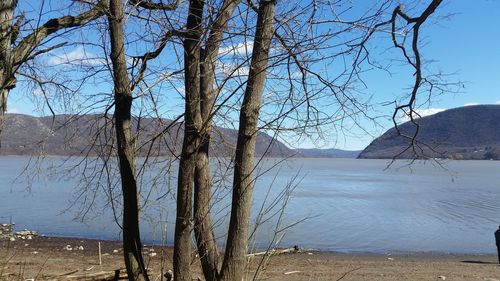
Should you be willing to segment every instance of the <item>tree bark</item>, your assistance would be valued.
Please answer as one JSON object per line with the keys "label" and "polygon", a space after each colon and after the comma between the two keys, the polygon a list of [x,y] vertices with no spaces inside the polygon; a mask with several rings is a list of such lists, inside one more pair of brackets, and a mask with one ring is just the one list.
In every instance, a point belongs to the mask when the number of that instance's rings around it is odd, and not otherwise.
{"label": "tree bark", "polygon": [[2,132],[4,121],[4,116],[7,109],[7,100],[10,89],[12,89],[15,84],[15,80],[12,72],[13,70],[13,62],[11,46],[12,40],[12,31],[13,13],[17,4],[17,0],[4,0],[0,2],[0,136]]}
{"label": "tree bark", "polygon": [[275,0],[261,0],[259,5],[257,25],[250,69],[239,120],[239,128],[235,159],[235,166],[233,182],[232,207],[224,260],[221,271],[221,280],[239,281],[243,279],[246,265],[246,256],[248,249],[248,242],[250,215],[254,180],[252,174],[254,167],[255,148],[261,99],[266,79],[266,71],[268,64],[270,46],[273,34],[273,22],[275,6]]}
{"label": "tree bark", "polygon": [[174,277],[176,281],[191,281],[191,241],[193,206],[193,191],[194,177],[197,157],[197,153],[200,143],[200,130],[202,123],[200,109],[200,48],[202,32],[202,20],[204,4],[204,0],[190,0],[189,5],[189,12],[186,26],[187,30],[184,42],[185,99],[185,105],[184,136],[179,169],[177,195],[177,209],[174,239],[174,255],[173,259],[174,273]]}
{"label": "tree bark", "polygon": [[214,233],[213,232],[213,225],[211,217],[211,200],[212,192],[211,173],[209,165],[209,144],[210,132],[205,132],[202,141],[200,149],[197,153],[195,173],[194,192],[194,220],[195,224],[194,231],[199,255],[205,280],[210,281],[216,281],[218,278],[219,256]]}
{"label": "tree bark", "polygon": [[113,74],[115,109],[114,116],[117,141],[117,146],[123,198],[123,241],[124,259],[129,280],[148,280],[148,278],[142,256],[142,244],[140,238],[138,201],[135,165],[135,146],[131,128],[131,116],[132,96],[125,58],[123,22],[124,18],[123,11],[123,5],[121,0],[111,0],[108,18],[110,32],[111,48],[111,57],[113,68]]}
{"label": "tree bark", "polygon": [[216,93],[213,88],[215,77],[215,63],[223,36],[230,18],[235,8],[240,2],[240,0],[225,0],[211,27],[209,36],[205,45],[205,49],[201,52],[200,71],[200,107],[201,118],[203,123],[200,134],[200,144],[197,154],[195,173],[194,190],[194,231],[201,263],[205,280],[210,281],[218,280],[219,276],[219,255],[216,243],[211,216],[211,203],[212,189],[211,174],[209,162],[209,151],[212,126],[211,116],[216,98]]}

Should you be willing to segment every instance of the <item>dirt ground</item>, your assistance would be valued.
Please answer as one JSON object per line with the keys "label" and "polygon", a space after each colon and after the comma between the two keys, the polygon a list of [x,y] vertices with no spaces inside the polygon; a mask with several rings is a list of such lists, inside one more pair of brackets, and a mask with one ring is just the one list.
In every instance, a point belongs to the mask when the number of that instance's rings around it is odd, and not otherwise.
{"label": "dirt ground", "polygon": [[[369,280],[468,280],[500,281],[500,268],[495,255],[465,255],[461,256],[451,255],[420,254],[402,255],[362,254],[347,254],[331,252],[303,251],[299,253],[282,254],[270,257],[268,261],[262,265],[257,276],[255,274],[256,269],[262,260],[262,256],[255,257],[250,261],[247,280],[290,280],[354,280],[358,281]],[[0,241],[0,280],[66,280],[105,271],[110,273],[124,267],[120,242],[101,241],[102,262],[99,266],[98,249],[98,240],[92,240],[73,238],[35,237],[29,240]],[[153,246],[145,245],[144,255],[148,263],[151,280],[159,280],[160,272],[172,269],[172,248]],[[195,263],[196,270],[193,278],[203,280],[198,267]]]}

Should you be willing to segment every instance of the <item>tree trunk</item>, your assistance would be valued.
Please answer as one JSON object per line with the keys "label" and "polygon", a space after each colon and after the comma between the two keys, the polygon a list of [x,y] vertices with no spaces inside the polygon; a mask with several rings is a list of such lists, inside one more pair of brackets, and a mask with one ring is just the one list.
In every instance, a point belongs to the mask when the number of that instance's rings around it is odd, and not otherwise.
{"label": "tree trunk", "polygon": [[[7,109],[7,99],[9,91],[5,89],[0,89],[0,149],[1,147],[1,136],[3,129],[5,118],[5,113]],[[1,76],[0,78],[1,80]]]}
{"label": "tree trunk", "polygon": [[174,255],[173,259],[174,273],[174,277],[176,281],[191,281],[191,240],[193,205],[193,190],[194,178],[197,156],[197,151],[201,142],[200,135],[200,130],[202,123],[200,109],[200,48],[202,32],[202,20],[204,4],[203,0],[190,0],[189,5],[189,13],[186,26],[187,32],[184,41],[185,93],[185,106],[184,135],[183,144],[179,166],[177,197],[177,210],[174,240]]}
{"label": "tree trunk", "polygon": [[204,49],[201,53],[200,70],[200,107],[201,118],[203,123],[200,136],[201,142],[197,154],[195,173],[194,192],[194,229],[196,241],[205,280],[210,281],[218,280],[219,276],[219,255],[216,243],[211,216],[211,201],[212,191],[211,174],[209,162],[209,156],[210,140],[212,129],[212,125],[211,116],[216,98],[216,93],[213,89],[213,85],[215,80],[215,74],[214,69],[220,45],[229,20],[235,8],[240,2],[240,0],[225,0],[222,5],[212,26]]}
{"label": "tree trunk", "polygon": [[9,92],[15,85],[15,80],[12,73],[13,65],[13,59],[11,54],[12,32],[13,13],[17,4],[17,0],[2,0],[0,3],[0,137],[3,129],[4,118],[7,108],[7,100]]}
{"label": "tree trunk", "polygon": [[131,115],[132,97],[126,64],[124,45],[123,22],[124,18],[123,11],[123,5],[121,0],[111,0],[108,18],[110,31],[111,49],[111,58],[113,66],[113,73],[115,108],[114,116],[117,141],[117,145],[123,197],[123,241],[124,259],[129,280],[148,280],[142,255],[142,244],[140,239],[137,185],[135,172],[135,147],[131,129]]}
{"label": "tree trunk", "polygon": [[198,252],[200,259],[204,275],[206,281],[216,281],[218,278],[219,257],[213,227],[211,216],[211,205],[212,187],[208,153],[209,149],[209,142],[210,132],[204,132],[201,146],[197,153],[196,167],[195,171],[194,219],[195,225],[194,229]]}
{"label": "tree trunk", "polygon": [[273,33],[273,24],[275,1],[261,0],[259,6],[256,32],[249,75],[240,114],[238,136],[235,159],[231,215],[224,259],[221,271],[221,280],[239,281],[243,279],[246,266],[246,257],[248,246],[249,224],[254,180],[252,174],[254,167],[255,148],[259,113],[266,77],[266,69],[268,64],[269,50]]}

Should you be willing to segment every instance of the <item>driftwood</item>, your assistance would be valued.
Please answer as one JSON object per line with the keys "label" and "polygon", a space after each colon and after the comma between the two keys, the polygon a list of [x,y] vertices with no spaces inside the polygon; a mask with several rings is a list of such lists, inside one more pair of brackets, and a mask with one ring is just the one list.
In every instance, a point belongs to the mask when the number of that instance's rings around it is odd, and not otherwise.
{"label": "driftwood", "polygon": [[46,278],[46,280],[55,281],[100,281],[124,280],[128,280],[126,271],[123,268],[118,270],[110,271],[103,271],[92,273],[77,273],[65,274]]}
{"label": "driftwood", "polygon": [[275,255],[283,254],[288,253],[296,253],[300,252],[300,250],[298,246],[294,246],[294,247],[283,249],[273,249],[268,251],[252,253],[251,254],[247,254],[246,257],[252,257],[266,255],[270,256]]}

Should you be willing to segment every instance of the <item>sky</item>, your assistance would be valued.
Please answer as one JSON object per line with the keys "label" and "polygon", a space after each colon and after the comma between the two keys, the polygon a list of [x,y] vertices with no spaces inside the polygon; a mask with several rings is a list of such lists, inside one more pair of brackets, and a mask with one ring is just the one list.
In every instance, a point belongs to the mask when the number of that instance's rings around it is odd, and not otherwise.
{"label": "sky", "polygon": [[[458,0],[450,1],[445,0],[433,17],[449,17],[435,21],[430,21],[423,26],[421,32],[424,44],[421,49],[421,53],[426,59],[433,60],[431,68],[434,72],[438,71],[453,75],[447,76],[447,81],[454,82],[464,82],[459,92],[454,92],[432,97],[431,101],[419,107],[419,111],[423,116],[452,108],[477,104],[500,104],[500,1],[492,0]],[[380,121],[379,125],[373,127],[368,121],[361,121],[365,129],[354,128],[328,136],[321,141],[304,139],[289,142],[291,146],[310,148],[314,147],[327,148],[336,148],[350,150],[359,150],[365,147],[376,137],[392,126],[391,121],[386,119]],[[391,74],[376,72],[365,77],[368,87],[365,91],[371,95],[377,114],[388,116],[392,114],[395,105],[383,105],[388,102],[393,101],[404,94],[407,87],[411,85],[412,79],[404,70],[399,74],[397,70]],[[24,88],[18,87],[12,91],[8,101],[8,112],[35,115],[44,115],[48,112],[39,110],[39,106],[23,94]],[[90,64],[102,64],[100,60],[91,58],[92,54],[85,54],[78,46],[68,51],[64,55],[73,58],[87,58]],[[52,57],[51,63],[57,63],[57,57]]]}
{"label": "sky", "polygon": [[[438,23],[430,21],[422,26],[421,35],[423,40],[422,55],[425,59],[433,60],[432,67],[435,71],[441,71],[450,75],[446,80],[452,82],[463,82],[459,92],[452,92],[432,97],[430,103],[422,105],[418,111],[421,115],[427,115],[439,112],[447,109],[476,104],[500,104],[500,1],[490,0],[481,0],[477,1],[463,0],[445,1],[433,17],[450,16]],[[374,102],[380,104],[377,108],[382,114],[392,114],[394,105],[387,106],[381,105],[402,96],[412,81],[408,74],[395,72],[391,74],[375,73],[367,79],[368,87],[367,91],[373,95]],[[332,147],[350,150],[360,150],[367,146],[371,141],[393,125],[389,120],[381,121],[381,126],[371,127],[371,123],[366,123],[367,131],[356,130],[338,138],[332,138],[332,143],[321,146],[325,148]],[[314,147],[314,143],[302,143],[306,147]]]}

